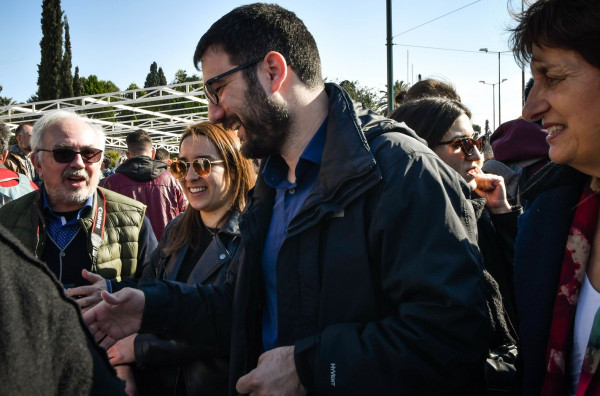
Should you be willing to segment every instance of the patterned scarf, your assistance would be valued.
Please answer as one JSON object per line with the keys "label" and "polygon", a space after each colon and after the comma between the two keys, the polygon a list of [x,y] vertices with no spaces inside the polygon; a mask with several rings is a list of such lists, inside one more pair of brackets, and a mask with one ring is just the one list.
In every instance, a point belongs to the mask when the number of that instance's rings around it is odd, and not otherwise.
{"label": "patterned scarf", "polygon": [[[576,210],[567,241],[554,308],[547,349],[546,366],[546,374],[541,391],[541,395],[564,395],[566,387],[565,367],[570,347],[572,330],[579,293],[586,271],[591,249],[591,243],[594,237],[600,204],[600,195],[594,193],[590,188],[586,187],[583,192]],[[576,396],[593,395],[600,395],[600,377],[595,375],[600,357],[600,316],[597,312],[594,321],[592,331],[585,354],[584,360]]]}

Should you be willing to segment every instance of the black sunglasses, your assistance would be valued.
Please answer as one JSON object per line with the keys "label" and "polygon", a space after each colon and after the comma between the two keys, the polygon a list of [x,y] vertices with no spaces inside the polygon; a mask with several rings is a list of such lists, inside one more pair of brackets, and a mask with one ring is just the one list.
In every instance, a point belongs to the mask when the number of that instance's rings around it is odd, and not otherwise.
{"label": "black sunglasses", "polygon": [[455,139],[448,141],[444,142],[440,142],[436,145],[445,145],[450,144],[456,148],[460,147],[460,148],[466,156],[471,156],[476,148],[480,151],[478,152],[483,152],[486,140],[485,136],[481,136],[481,137],[477,139],[467,138],[469,137]]}
{"label": "black sunglasses", "polygon": [[42,149],[36,151],[48,152],[52,153],[54,160],[59,163],[68,163],[72,162],[75,158],[77,154],[80,154],[84,162],[89,163],[95,163],[99,162],[102,156],[103,151],[99,149],[89,148],[82,149],[81,151],[77,151],[71,148],[58,148],[50,150]]}
{"label": "black sunglasses", "polygon": [[217,93],[213,87],[212,84],[225,77],[236,72],[258,63],[264,59],[259,59],[261,60],[256,60],[243,64],[232,69],[228,71],[214,77],[205,82],[204,87],[205,95],[210,101],[213,105],[218,105],[219,101],[219,98]]}
{"label": "black sunglasses", "polygon": [[191,162],[177,161],[172,162],[170,166],[170,170],[174,177],[181,179],[185,178],[190,168],[191,167],[199,177],[208,177],[210,174],[212,165],[222,163],[225,161],[221,160],[212,161],[206,158],[197,158]]}

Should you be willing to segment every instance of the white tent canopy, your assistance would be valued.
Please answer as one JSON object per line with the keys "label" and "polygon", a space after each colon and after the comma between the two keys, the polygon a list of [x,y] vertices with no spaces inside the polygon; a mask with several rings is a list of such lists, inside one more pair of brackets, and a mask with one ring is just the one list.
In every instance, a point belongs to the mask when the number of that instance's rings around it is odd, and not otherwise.
{"label": "white tent canopy", "polygon": [[62,109],[74,111],[91,119],[93,123],[101,126],[106,134],[106,148],[126,149],[125,137],[129,133],[141,128],[149,133],[155,148],[164,147],[170,152],[178,152],[179,138],[187,125],[208,120],[207,101],[204,94],[202,80],[184,83],[70,98],[11,105],[0,108],[0,122],[4,122],[12,129],[23,123],[33,123],[47,112],[56,109]]}

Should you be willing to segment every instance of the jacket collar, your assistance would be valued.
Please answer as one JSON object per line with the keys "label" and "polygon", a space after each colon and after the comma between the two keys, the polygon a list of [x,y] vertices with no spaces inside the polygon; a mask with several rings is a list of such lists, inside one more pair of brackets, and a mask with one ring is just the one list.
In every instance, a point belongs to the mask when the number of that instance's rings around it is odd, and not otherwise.
{"label": "jacket collar", "polygon": [[537,172],[532,177],[526,184],[521,194],[523,201],[528,201],[532,200],[540,194],[545,191],[559,186],[570,185],[583,187],[590,182],[590,176],[587,175],[567,165],[550,162]]}
{"label": "jacket collar", "polygon": [[28,156],[17,146],[19,145],[15,144],[11,146],[10,145],[9,151],[16,154],[25,159]]}
{"label": "jacket collar", "polygon": [[[354,103],[343,89],[337,85],[328,83],[325,88],[329,98],[329,111],[327,124],[325,144],[318,178],[303,207],[304,208],[325,200],[336,202],[344,195],[345,190],[344,186],[351,180],[364,180],[365,175],[374,173],[375,167],[375,159],[370,151],[366,138],[361,129],[361,125],[364,120],[359,120]],[[251,193],[252,201],[260,201],[275,192],[267,186],[262,176],[263,161],[255,187]],[[380,177],[379,172],[374,176],[376,183]]]}
{"label": "jacket collar", "polygon": [[240,236],[239,221],[240,214],[238,211],[234,211],[229,217],[224,225],[219,230],[219,234],[227,234],[233,236]]}

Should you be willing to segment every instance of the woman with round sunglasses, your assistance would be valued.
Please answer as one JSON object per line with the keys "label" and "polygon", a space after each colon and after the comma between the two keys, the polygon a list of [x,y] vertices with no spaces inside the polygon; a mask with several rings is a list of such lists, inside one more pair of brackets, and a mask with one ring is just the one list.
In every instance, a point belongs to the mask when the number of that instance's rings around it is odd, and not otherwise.
{"label": "woman with round sunglasses", "polygon": [[[229,263],[238,250],[240,239],[238,220],[245,203],[245,195],[255,182],[256,173],[251,161],[241,156],[238,139],[234,131],[225,129],[219,125],[204,122],[188,126],[181,137],[179,158],[170,165],[170,170],[179,181],[189,204],[184,212],[168,224],[149,266],[145,269],[140,283],[156,280],[166,280],[194,284],[219,284],[225,282]],[[110,361],[113,365],[134,364],[135,381],[131,379],[131,371],[120,369],[120,376],[127,380],[129,389],[136,385],[140,395],[168,395],[226,394],[228,369],[227,353],[217,349],[209,350],[162,339],[150,334],[135,334],[119,341],[107,351]]]}
{"label": "woman with round sunglasses", "polygon": [[[514,374],[514,366],[506,364],[499,367],[495,359],[498,352],[508,353],[507,345],[516,345],[517,335],[516,314],[512,276],[512,265],[518,217],[523,210],[519,207],[511,207],[507,200],[503,177],[482,173],[484,138],[474,139],[474,131],[470,121],[471,115],[470,110],[460,102],[445,98],[425,98],[404,103],[392,113],[391,118],[397,121],[404,122],[426,141],[427,145],[450,167],[460,174],[471,190],[471,201],[477,218],[478,234],[478,243],[484,259],[484,284],[491,325],[490,357],[486,366],[488,389],[495,388],[511,389],[514,381],[502,371],[508,370]],[[515,356],[504,356],[505,360]]]}

